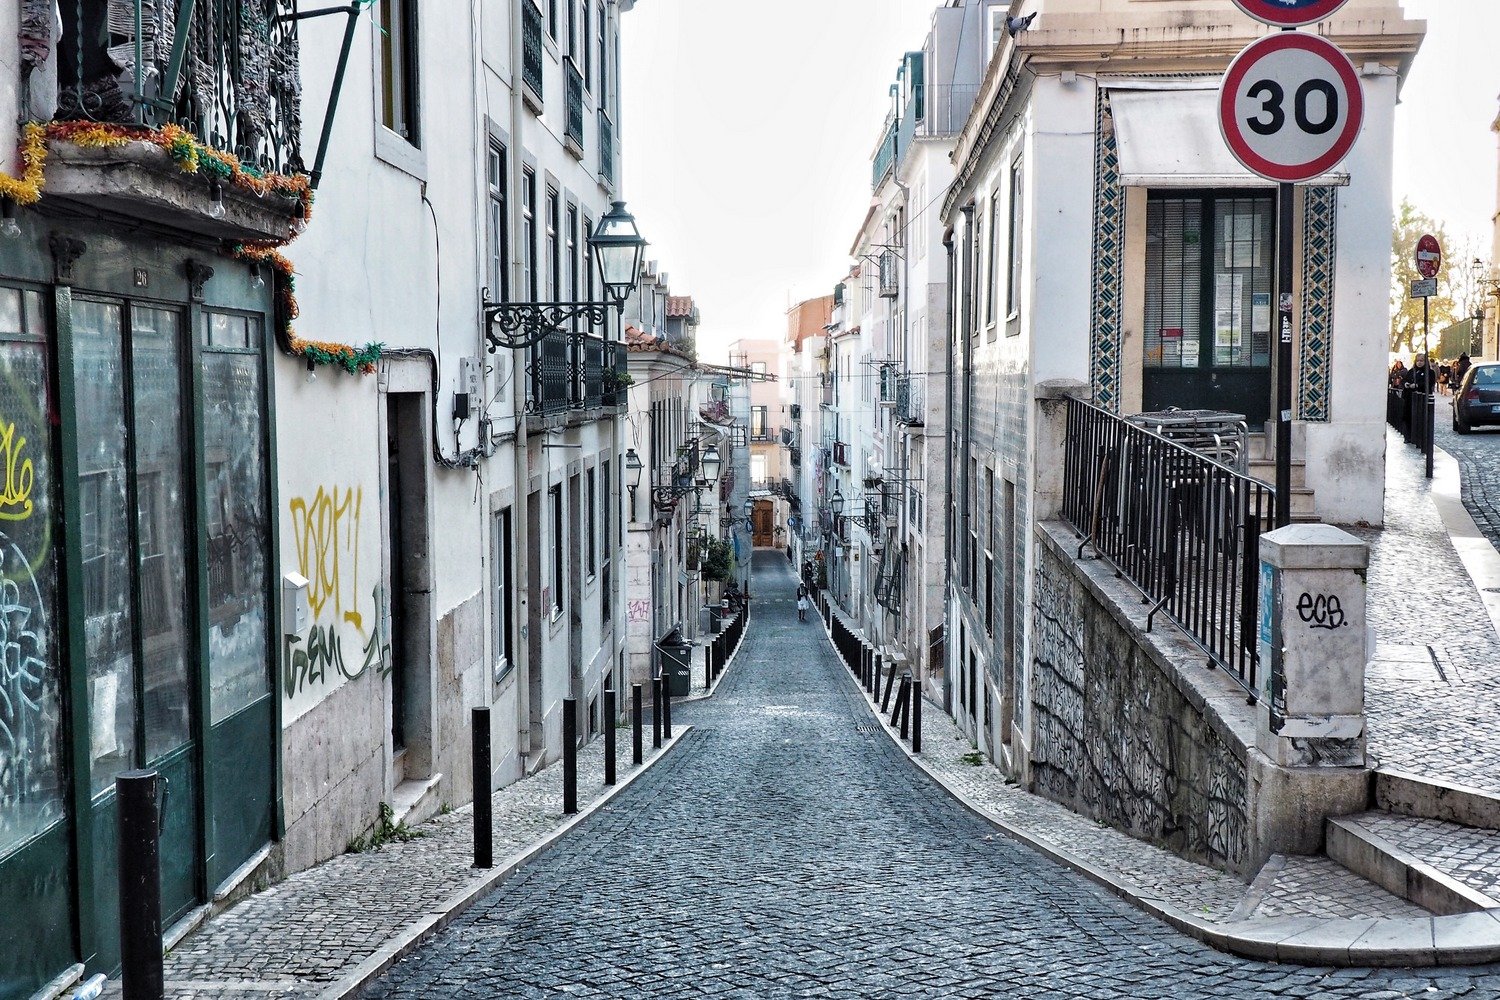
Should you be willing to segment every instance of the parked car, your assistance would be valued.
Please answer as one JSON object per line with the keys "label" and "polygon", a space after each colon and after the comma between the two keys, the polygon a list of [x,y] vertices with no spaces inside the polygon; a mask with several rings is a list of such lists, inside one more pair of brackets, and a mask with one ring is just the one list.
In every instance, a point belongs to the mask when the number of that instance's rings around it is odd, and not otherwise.
{"label": "parked car", "polygon": [[1500,362],[1475,364],[1466,374],[1453,398],[1453,430],[1460,434],[1468,434],[1473,427],[1487,425],[1500,425]]}

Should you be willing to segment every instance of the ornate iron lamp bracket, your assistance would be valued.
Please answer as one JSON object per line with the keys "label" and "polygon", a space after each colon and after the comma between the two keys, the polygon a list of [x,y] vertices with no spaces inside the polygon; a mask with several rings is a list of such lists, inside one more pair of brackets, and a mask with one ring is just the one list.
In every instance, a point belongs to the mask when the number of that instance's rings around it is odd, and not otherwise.
{"label": "ornate iron lamp bracket", "polygon": [[591,327],[605,325],[611,305],[607,302],[497,303],[489,301],[486,289],[483,311],[488,351],[493,354],[500,349],[524,349],[535,345],[551,334],[564,331],[565,326],[585,324]]}

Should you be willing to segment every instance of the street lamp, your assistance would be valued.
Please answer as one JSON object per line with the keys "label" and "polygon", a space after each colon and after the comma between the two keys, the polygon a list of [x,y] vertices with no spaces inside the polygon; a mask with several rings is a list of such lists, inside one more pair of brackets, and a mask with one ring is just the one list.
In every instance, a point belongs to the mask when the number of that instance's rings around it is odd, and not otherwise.
{"label": "street lamp", "polygon": [[625,465],[629,479],[627,485],[630,492],[632,518],[634,516],[636,491],[640,482],[643,466],[639,456],[633,448],[628,448],[625,454]]}
{"label": "street lamp", "polygon": [[484,291],[483,313],[488,350],[492,353],[501,348],[520,349],[532,346],[568,325],[583,322],[595,326],[605,324],[610,307],[623,314],[625,304],[638,283],[646,242],[641,236],[634,220],[621,201],[616,201],[599,222],[589,240],[593,261],[603,283],[605,299],[601,301],[555,302],[492,302],[488,300],[489,290]]}
{"label": "street lamp", "polygon": [[710,485],[717,481],[721,464],[721,459],[715,445],[710,444],[705,449],[700,458],[700,464],[704,472],[704,478]]}
{"label": "street lamp", "polygon": [[841,516],[845,506],[845,499],[837,487],[830,501],[830,508],[835,517]]}

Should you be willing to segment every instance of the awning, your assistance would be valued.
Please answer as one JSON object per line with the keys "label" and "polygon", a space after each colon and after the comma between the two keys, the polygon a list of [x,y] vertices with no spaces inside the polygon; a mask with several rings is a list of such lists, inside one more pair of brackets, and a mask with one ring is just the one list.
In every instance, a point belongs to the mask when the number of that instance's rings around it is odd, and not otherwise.
{"label": "awning", "polygon": [[[1225,187],[1266,187],[1272,183],[1246,170],[1231,154],[1221,134],[1217,114],[1217,80],[1207,87],[1202,80],[1119,81],[1104,84],[1109,89],[1122,185],[1158,188]],[[1310,182],[1316,186],[1340,186],[1348,183],[1348,174],[1332,172]]]}

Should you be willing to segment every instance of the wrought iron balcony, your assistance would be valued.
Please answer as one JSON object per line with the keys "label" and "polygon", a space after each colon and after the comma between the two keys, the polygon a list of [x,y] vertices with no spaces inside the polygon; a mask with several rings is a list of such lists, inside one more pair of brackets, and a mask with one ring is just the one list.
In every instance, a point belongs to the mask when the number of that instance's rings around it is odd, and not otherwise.
{"label": "wrought iron balcony", "polygon": [[895,162],[898,140],[899,120],[892,120],[882,140],[874,158],[872,187],[878,188],[886,176],[890,173]]}
{"label": "wrought iron balcony", "polygon": [[544,98],[543,76],[544,52],[544,17],[541,9],[534,0],[521,0],[522,26],[522,76],[524,85],[531,90],[538,102]]}
{"label": "wrought iron balcony", "polygon": [[615,180],[615,170],[614,125],[606,111],[601,108],[598,115],[599,121],[598,173],[608,186],[613,187]]}
{"label": "wrought iron balcony", "polygon": [[925,375],[902,374],[896,378],[896,404],[894,416],[897,421],[907,426],[923,426],[925,422],[926,403],[925,396]]}
{"label": "wrought iron balcony", "polygon": [[574,374],[572,408],[592,408],[602,406],[604,392],[605,342],[602,338],[590,335],[574,335],[570,348],[574,358],[573,369]]}
{"label": "wrought iron balcony", "polygon": [[584,81],[581,73],[570,56],[563,61],[566,87],[566,104],[565,139],[576,147],[575,155],[582,157],[584,148]]}
{"label": "wrought iron balcony", "polygon": [[846,443],[841,441],[836,441],[833,443],[832,456],[832,460],[834,464],[846,467],[850,464],[849,462]]}
{"label": "wrought iron balcony", "polygon": [[608,342],[605,346],[605,369],[603,375],[603,386],[602,405],[609,407],[622,407],[626,405],[628,396],[628,374],[627,355],[623,345],[617,342]]}
{"label": "wrought iron balcony", "polygon": [[572,366],[570,362],[569,335],[561,331],[549,334],[529,349],[527,365],[527,411],[529,415],[546,416],[563,412],[570,406],[572,395]]}

